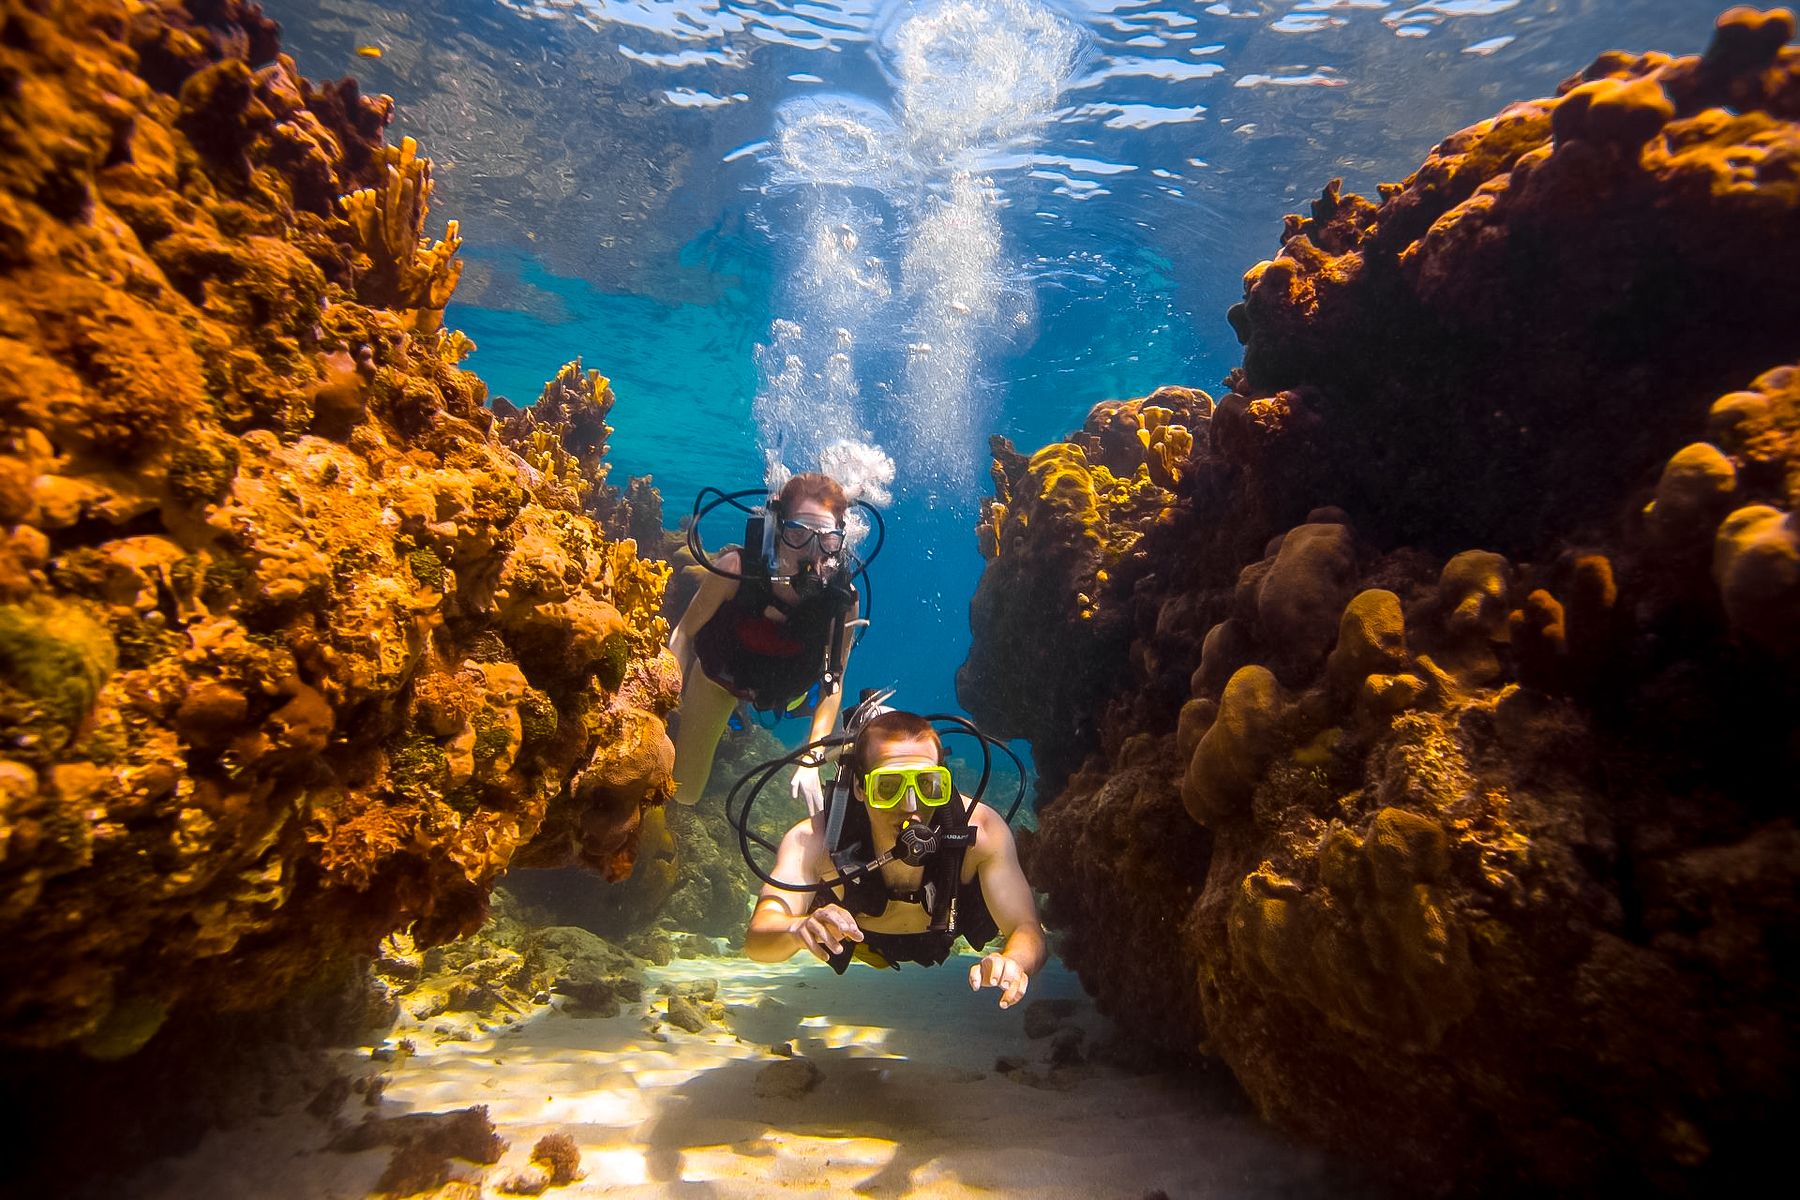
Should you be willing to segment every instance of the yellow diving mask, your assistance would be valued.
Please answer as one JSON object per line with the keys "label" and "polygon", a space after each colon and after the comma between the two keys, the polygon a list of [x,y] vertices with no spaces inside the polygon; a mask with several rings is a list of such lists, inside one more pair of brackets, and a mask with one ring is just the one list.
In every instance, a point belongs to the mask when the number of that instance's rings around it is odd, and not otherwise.
{"label": "yellow diving mask", "polygon": [[921,805],[935,807],[945,805],[954,793],[952,774],[946,766],[922,767],[882,767],[867,772],[863,778],[868,805],[876,809],[892,809],[898,805],[910,786]]}

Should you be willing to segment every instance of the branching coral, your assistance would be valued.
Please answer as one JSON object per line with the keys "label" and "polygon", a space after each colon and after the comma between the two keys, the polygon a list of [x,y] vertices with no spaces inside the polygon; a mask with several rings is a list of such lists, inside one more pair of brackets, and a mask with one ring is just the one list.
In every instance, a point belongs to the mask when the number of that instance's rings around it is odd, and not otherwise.
{"label": "branching coral", "polygon": [[379,159],[379,183],[342,196],[343,209],[364,264],[357,278],[357,299],[370,307],[392,309],[404,315],[416,331],[436,332],[462,269],[456,255],[462,243],[457,220],[449,220],[443,240],[433,241],[423,234],[433,186],[430,160],[419,154],[417,142],[409,135],[398,147],[383,146]]}
{"label": "branching coral", "polygon": [[[501,439],[532,469],[534,483],[546,503],[592,517],[617,538],[660,531],[660,516],[655,531],[643,529],[633,516],[636,508],[655,508],[660,514],[660,498],[646,479],[632,481],[633,500],[606,483],[609,467],[603,456],[612,429],[604,420],[615,401],[609,380],[596,370],[584,370],[579,359],[564,365],[533,405],[520,409],[501,399],[495,405]],[[647,552],[661,550],[659,536],[653,542],[640,540]]]}

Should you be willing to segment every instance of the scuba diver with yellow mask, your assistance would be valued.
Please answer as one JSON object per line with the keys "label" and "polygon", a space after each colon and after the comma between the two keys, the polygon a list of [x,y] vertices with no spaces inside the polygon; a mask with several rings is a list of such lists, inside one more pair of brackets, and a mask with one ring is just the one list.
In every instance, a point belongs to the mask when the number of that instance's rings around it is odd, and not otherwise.
{"label": "scuba diver with yellow mask", "polygon": [[[719,493],[709,488],[698,497],[688,529],[689,549],[708,574],[676,625],[669,644],[684,674],[673,765],[677,802],[690,805],[698,801],[710,776],[719,739],[740,704],[779,717],[809,715],[812,740],[828,736],[840,715],[842,677],[851,651],[866,626],[856,583],[880,549],[879,540],[867,560],[857,558],[847,543],[846,519],[852,506],[841,486],[825,474],[795,474],[763,507],[748,508],[741,499],[760,492]],[[727,502],[749,513],[743,546],[709,557],[698,541],[701,520]],[[823,803],[816,764],[798,762],[792,791],[817,812]],[[870,505],[857,501],[878,529],[882,519]]]}
{"label": "scuba diver with yellow mask", "polygon": [[[987,744],[1001,745],[960,717],[926,716],[880,708],[880,696],[866,699],[845,721],[847,733],[763,765],[741,779],[726,802],[746,860],[765,883],[746,932],[745,954],[755,961],[778,962],[805,948],[841,974],[854,958],[876,967],[897,967],[902,961],[934,966],[946,961],[958,936],[979,952],[998,935],[1001,949],[984,955],[969,971],[970,988],[998,987],[1000,1008],[1018,1004],[1049,953],[1032,893],[1020,865],[1009,823],[1020,801],[1004,817],[979,799],[988,779]],[[775,847],[751,832],[748,815],[758,793],[790,759],[846,744],[824,809],[795,824]],[[974,797],[965,797],[955,786],[934,721],[949,721],[981,739],[985,763]],[[750,854],[752,840],[775,852],[773,869],[765,872]],[[751,789],[735,813],[734,799],[747,785]]]}

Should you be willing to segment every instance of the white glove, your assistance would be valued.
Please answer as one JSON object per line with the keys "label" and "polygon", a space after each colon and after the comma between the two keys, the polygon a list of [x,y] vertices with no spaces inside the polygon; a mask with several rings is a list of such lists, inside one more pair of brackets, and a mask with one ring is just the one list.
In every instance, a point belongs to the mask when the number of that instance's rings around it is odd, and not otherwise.
{"label": "white glove", "polygon": [[800,765],[796,767],[792,781],[792,796],[805,801],[810,815],[816,815],[824,809],[823,791],[819,776],[819,768],[815,766]]}

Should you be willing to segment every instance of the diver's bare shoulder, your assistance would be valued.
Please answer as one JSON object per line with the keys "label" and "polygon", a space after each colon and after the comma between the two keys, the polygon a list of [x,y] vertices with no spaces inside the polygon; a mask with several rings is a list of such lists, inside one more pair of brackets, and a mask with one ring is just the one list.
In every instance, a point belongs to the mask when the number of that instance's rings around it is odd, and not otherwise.
{"label": "diver's bare shoulder", "polygon": [[793,881],[811,884],[821,881],[823,865],[830,861],[826,846],[826,835],[823,814],[806,817],[794,824],[783,836],[779,853],[784,860],[799,867],[800,873]]}
{"label": "diver's bare shoulder", "polygon": [[976,831],[976,839],[969,853],[967,865],[976,867],[996,857],[1005,858],[1015,855],[1014,840],[1010,827],[998,812],[984,803],[977,801],[972,808],[969,819]]}

